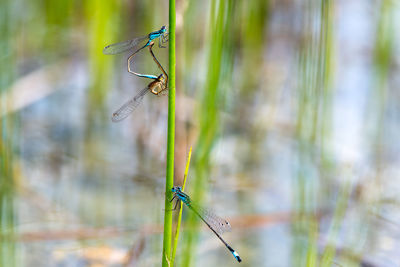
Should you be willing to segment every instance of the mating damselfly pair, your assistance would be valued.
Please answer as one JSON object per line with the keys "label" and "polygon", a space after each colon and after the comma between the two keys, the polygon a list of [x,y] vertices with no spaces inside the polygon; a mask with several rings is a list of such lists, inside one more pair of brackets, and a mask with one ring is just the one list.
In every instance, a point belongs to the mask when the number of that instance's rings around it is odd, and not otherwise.
{"label": "mating damselfly pair", "polygon": [[209,210],[203,208],[198,206],[192,202],[189,196],[182,191],[181,187],[175,186],[170,190],[175,194],[171,200],[177,199],[176,205],[175,205],[174,209],[176,209],[178,203],[181,201],[197,215],[209,228],[220,240],[225,246],[232,254],[238,262],[242,261],[239,255],[221,236],[222,233],[232,230],[229,222],[219,217]]}
{"label": "mating damselfly pair", "polygon": [[[168,76],[164,69],[155,56],[152,50],[155,40],[159,38],[159,47],[164,48],[163,44],[168,43],[168,35],[166,32],[166,28],[164,25],[160,30],[149,33],[148,35],[136,38],[126,41],[109,45],[104,48],[103,53],[105,54],[114,55],[132,50],[136,51],[128,57],[127,62],[128,72],[140,77],[152,79],[153,81],[151,82],[131,99],[121,106],[118,110],[113,113],[112,118],[112,122],[118,122],[129,116],[141,103],[146,93],[150,92],[156,95],[158,95],[167,89],[168,80]],[[153,59],[162,73],[158,76],[146,74],[141,74],[133,71],[130,66],[135,55],[145,47],[148,47],[151,55]],[[144,42],[147,41],[143,46],[138,46]]]}

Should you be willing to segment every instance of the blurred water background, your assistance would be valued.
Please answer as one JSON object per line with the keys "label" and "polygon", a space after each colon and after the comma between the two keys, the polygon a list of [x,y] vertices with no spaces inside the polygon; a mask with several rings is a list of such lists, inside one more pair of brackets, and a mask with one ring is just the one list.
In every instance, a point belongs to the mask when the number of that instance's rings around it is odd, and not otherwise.
{"label": "blurred water background", "polygon": [[[212,205],[216,213],[230,221],[233,231],[223,236],[239,252],[243,260],[240,266],[400,266],[400,161],[399,18],[400,2],[393,0],[368,1],[360,0],[283,1],[177,0],[177,113],[175,178],[177,186],[181,183],[188,151],[193,145],[193,158],[185,191],[203,205]],[[147,34],[168,23],[168,2],[155,0],[101,1],[46,0],[42,1],[0,0],[0,55],[0,101],[0,266],[159,266],[161,262],[167,120],[167,97],[147,95],[141,106],[123,122],[115,124],[110,121],[112,112],[150,82],[136,77],[126,72],[126,55],[104,56],[101,51],[106,45]],[[188,211],[184,209],[184,226],[178,246],[177,266],[231,266],[237,264],[218,239]],[[145,49],[137,58],[135,68],[160,74]],[[164,67],[168,66],[167,50],[155,46],[154,50]]]}

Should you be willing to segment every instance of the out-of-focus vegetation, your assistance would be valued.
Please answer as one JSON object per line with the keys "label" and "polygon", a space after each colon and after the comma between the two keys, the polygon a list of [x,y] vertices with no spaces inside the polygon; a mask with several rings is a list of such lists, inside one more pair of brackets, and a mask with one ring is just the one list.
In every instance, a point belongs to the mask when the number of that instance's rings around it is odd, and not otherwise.
{"label": "out-of-focus vegetation", "polygon": [[[216,213],[230,221],[234,230],[223,237],[239,252],[246,266],[395,266],[399,264],[400,169],[400,145],[397,141],[400,131],[399,48],[399,4],[392,0],[368,1],[275,1],[263,0],[241,1],[217,0],[200,1],[176,0],[176,89],[175,185],[181,185],[189,146],[193,146],[193,159],[185,191],[197,202],[213,207]],[[102,55],[102,49],[106,45],[144,35],[168,24],[168,1],[65,1],[43,1],[1,0],[0,5],[0,53],[0,266],[154,266],[160,264],[164,199],[168,97],[147,95],[141,106],[125,121],[114,125],[110,119],[112,112],[149,83],[126,72],[127,54],[112,56]],[[185,211],[175,260],[176,266],[225,266],[236,263],[216,237],[192,213]],[[137,70],[159,72],[147,52],[141,52],[135,60]],[[168,66],[168,49],[155,48],[155,53],[164,67]]]}

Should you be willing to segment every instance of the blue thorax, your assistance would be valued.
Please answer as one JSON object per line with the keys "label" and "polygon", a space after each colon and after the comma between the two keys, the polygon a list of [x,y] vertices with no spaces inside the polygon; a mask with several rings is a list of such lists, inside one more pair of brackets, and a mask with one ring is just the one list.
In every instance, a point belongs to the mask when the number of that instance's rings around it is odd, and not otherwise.
{"label": "blue thorax", "polygon": [[187,205],[190,206],[191,201],[189,196],[183,192],[182,193],[181,187],[177,186],[174,186],[171,190],[175,195],[176,196],[183,202]]}
{"label": "blue thorax", "polygon": [[166,26],[162,26],[162,28],[160,30],[149,33],[148,37],[149,39],[149,41],[151,41],[159,37],[165,33],[166,31]]}

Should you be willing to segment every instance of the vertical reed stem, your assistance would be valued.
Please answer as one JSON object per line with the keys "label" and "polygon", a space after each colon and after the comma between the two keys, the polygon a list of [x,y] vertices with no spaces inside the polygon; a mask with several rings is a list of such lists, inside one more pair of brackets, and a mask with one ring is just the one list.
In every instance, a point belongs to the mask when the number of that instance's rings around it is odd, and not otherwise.
{"label": "vertical reed stem", "polygon": [[172,204],[170,200],[172,196],[171,188],[173,187],[174,171],[174,156],[175,122],[175,31],[176,23],[175,0],[169,0],[169,85],[168,83],[169,93],[168,118],[167,157],[166,184],[165,193],[165,201],[164,230],[163,245],[162,266],[165,267],[170,265],[170,259],[172,235]]}

